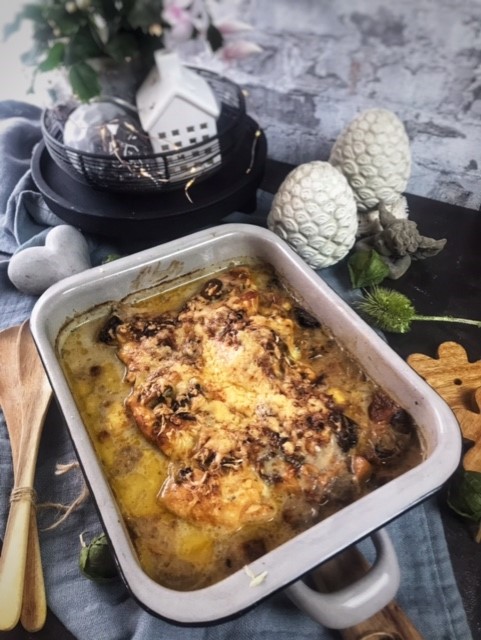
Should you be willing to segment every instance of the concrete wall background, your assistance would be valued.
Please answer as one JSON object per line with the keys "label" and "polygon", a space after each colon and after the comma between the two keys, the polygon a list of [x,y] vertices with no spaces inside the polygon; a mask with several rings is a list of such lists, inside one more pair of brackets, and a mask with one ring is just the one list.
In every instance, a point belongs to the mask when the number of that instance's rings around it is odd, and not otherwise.
{"label": "concrete wall background", "polygon": [[218,5],[218,13],[239,18],[255,26],[246,36],[263,48],[263,52],[228,65],[207,59],[206,65],[221,71],[248,91],[247,108],[266,133],[271,158],[295,163],[327,159],[332,144],[342,129],[364,108],[381,107],[394,111],[404,123],[410,138],[413,164],[408,192],[478,210],[481,204],[481,2],[477,0],[405,0],[398,2],[370,0],[229,0]]}

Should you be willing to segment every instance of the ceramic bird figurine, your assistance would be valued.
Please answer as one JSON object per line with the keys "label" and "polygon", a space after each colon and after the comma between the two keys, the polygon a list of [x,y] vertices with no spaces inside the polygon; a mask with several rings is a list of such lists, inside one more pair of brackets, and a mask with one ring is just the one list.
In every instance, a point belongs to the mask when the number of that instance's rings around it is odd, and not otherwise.
{"label": "ceramic bird figurine", "polygon": [[282,238],[314,269],[320,269],[333,265],[345,257],[355,242],[358,223],[356,204],[353,193],[345,177],[328,162],[312,161],[298,166],[288,174],[275,195],[267,220],[268,227]]}
{"label": "ceramic bird figurine", "polygon": [[353,191],[360,214],[378,208],[380,201],[388,205],[399,200],[401,194],[405,191],[411,170],[411,157],[408,137],[403,124],[396,114],[386,109],[370,109],[363,112],[350,123],[341,133],[334,144],[328,161],[345,175]]}

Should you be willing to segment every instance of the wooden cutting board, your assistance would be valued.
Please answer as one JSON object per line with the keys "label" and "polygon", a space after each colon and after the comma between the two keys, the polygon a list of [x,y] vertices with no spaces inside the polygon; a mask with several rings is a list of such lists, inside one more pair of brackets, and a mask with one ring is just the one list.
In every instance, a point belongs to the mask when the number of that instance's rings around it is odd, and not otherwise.
{"label": "wooden cutting board", "polygon": [[444,342],[438,348],[436,358],[416,353],[408,356],[407,361],[411,367],[433,387],[452,409],[460,425],[464,438],[474,443],[464,456],[463,465],[466,470],[481,472],[481,360],[470,362],[464,348],[456,342]]}

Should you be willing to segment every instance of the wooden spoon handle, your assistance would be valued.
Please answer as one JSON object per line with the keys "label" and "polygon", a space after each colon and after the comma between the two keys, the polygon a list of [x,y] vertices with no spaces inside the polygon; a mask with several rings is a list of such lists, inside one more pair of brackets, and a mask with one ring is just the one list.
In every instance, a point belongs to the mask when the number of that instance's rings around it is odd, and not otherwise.
{"label": "wooden spoon handle", "polygon": [[10,630],[14,628],[20,619],[22,605],[27,549],[30,516],[31,510],[31,497],[25,493],[12,503],[8,517],[0,563],[0,630]]}
{"label": "wooden spoon handle", "polygon": [[[10,630],[16,625],[20,617],[22,605],[25,577],[27,549],[29,536],[32,505],[32,494],[33,480],[39,439],[49,400],[39,395],[37,409],[28,416],[33,421],[37,420],[37,430],[31,428],[29,443],[22,447],[18,462],[18,482],[15,489],[16,494],[11,506],[7,522],[4,541],[0,561],[0,630]],[[22,432],[22,440],[26,434]]]}
{"label": "wooden spoon handle", "polygon": [[47,612],[47,608],[45,586],[42,565],[38,532],[35,507],[31,507],[28,540],[26,565],[22,607],[20,619],[25,630],[32,633],[36,632],[43,628],[46,620]]}
{"label": "wooden spoon handle", "polygon": [[[12,589],[6,600],[0,593],[0,629],[10,629],[19,616],[26,631],[34,632],[43,627],[46,619],[46,598],[35,510],[28,502],[28,488],[33,486],[34,473],[40,436],[51,396],[51,391],[26,321],[21,325],[0,332],[0,342],[2,357],[0,364],[0,399],[10,438],[16,487],[25,487],[22,491],[27,502],[21,509],[21,517],[27,520],[25,528],[26,543],[21,537],[22,546],[8,550],[9,541],[5,540],[0,563],[0,585],[2,589]],[[9,538],[15,541],[12,546],[17,547],[15,517],[11,514],[9,518]],[[10,557],[16,553],[18,571],[15,575],[15,563]],[[21,603],[21,614],[18,609],[18,602]],[[18,530],[24,525],[17,523]]]}
{"label": "wooden spoon handle", "polygon": [[[32,513],[30,520],[28,539],[25,582],[21,618],[22,624],[27,631],[34,632],[42,628],[46,619],[46,598],[36,516],[35,508],[32,508]],[[15,478],[18,478],[18,459],[21,431],[20,411],[16,405],[12,402],[10,396],[0,399],[11,442],[12,454]]]}

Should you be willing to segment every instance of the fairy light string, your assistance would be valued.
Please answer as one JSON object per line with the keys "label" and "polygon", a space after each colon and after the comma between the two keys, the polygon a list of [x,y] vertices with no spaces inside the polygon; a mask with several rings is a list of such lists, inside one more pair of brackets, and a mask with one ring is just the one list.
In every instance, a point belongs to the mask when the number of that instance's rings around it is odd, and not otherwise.
{"label": "fairy light string", "polygon": [[254,165],[255,158],[257,145],[260,137],[262,133],[260,129],[257,129],[254,135],[254,137],[251,149],[250,163],[246,171],[246,174],[249,174],[251,172]]}

